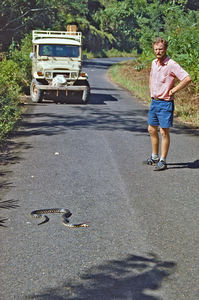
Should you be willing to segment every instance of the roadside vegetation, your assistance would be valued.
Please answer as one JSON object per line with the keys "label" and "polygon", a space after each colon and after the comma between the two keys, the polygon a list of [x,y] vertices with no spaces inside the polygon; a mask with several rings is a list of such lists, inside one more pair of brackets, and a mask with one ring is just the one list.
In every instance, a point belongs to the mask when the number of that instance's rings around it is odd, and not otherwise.
{"label": "roadside vegetation", "polygon": [[31,33],[33,29],[52,30],[66,30],[67,24],[76,24],[78,28],[83,34],[84,51],[88,58],[96,57],[129,56],[136,56],[137,60],[113,67],[111,72],[115,78],[119,78],[121,84],[130,89],[133,87],[133,93],[143,99],[149,99],[148,82],[148,74],[151,61],[154,57],[151,45],[153,37],[160,35],[169,40],[169,55],[181,64],[191,75],[193,82],[189,87],[177,95],[176,115],[184,121],[199,126],[198,114],[199,102],[198,96],[199,90],[199,45],[198,41],[199,31],[199,4],[197,0],[83,0],[40,0],[36,1],[14,0],[3,0],[0,4],[1,11],[0,24],[0,139],[6,138],[15,127],[23,111],[23,104],[20,95],[28,90],[31,78],[31,63],[29,56],[31,50]]}

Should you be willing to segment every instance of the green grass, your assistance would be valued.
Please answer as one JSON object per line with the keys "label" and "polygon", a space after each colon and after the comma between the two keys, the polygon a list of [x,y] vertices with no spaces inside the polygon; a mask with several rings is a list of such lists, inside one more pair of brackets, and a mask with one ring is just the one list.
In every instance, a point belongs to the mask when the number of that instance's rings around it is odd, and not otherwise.
{"label": "green grass", "polygon": [[146,104],[150,101],[146,99],[149,99],[149,89],[147,84],[146,83],[146,82],[135,80],[130,76],[125,76],[123,72],[122,71],[123,68],[122,67],[126,65],[126,62],[122,62],[121,64],[116,64],[112,66],[109,70],[109,74],[111,79],[116,83],[127,89],[133,94],[144,101]]}

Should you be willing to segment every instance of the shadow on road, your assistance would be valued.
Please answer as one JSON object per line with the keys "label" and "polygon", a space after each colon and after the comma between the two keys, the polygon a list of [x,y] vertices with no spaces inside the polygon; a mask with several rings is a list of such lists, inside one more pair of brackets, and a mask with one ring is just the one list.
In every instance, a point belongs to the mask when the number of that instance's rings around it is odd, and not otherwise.
{"label": "shadow on road", "polygon": [[[118,101],[116,97],[115,97],[110,94],[96,93],[92,92],[94,93],[91,93],[88,103],[91,105],[104,105],[108,104],[105,102],[114,101]],[[57,98],[57,103],[59,103],[58,105],[62,104],[63,105],[83,105],[81,99],[67,99],[67,97],[61,96]],[[46,97],[42,102],[43,103],[37,103],[36,105],[39,106],[44,106],[47,104],[52,104],[56,103],[55,98],[54,99],[54,100]],[[30,103],[30,101],[28,101],[28,105],[35,105],[35,104]],[[100,89],[96,89],[95,87],[95,90],[100,90]],[[101,89],[103,91],[106,89]],[[109,91],[110,93],[110,90]]]}
{"label": "shadow on road", "polygon": [[24,299],[57,300],[117,300],[156,300],[161,298],[157,296],[158,292],[161,288],[162,281],[168,277],[175,269],[176,263],[169,261],[163,261],[158,259],[156,255],[150,254],[146,256],[129,255],[124,260],[111,260],[104,264],[87,270],[87,272],[80,277],[80,282],[76,283],[75,281],[65,282],[59,287],[52,289],[47,289],[40,293],[40,294],[28,296]]}
{"label": "shadow on road", "polygon": [[16,200],[10,199],[12,200],[7,200],[1,201],[0,199],[0,208],[3,209],[11,209],[11,208],[13,209],[19,207],[20,207],[17,203],[20,201]]}
{"label": "shadow on road", "polygon": [[[21,157],[20,153],[22,149],[30,149],[31,147],[28,143],[20,141],[13,141],[12,138],[17,136],[19,134],[16,132],[14,132],[12,137],[11,135],[3,145],[0,144],[0,167],[2,166],[19,163],[21,161]],[[0,177],[4,172],[2,173],[0,170]]]}
{"label": "shadow on road", "polygon": [[183,168],[198,169],[199,167],[199,159],[192,162],[178,163],[170,163],[166,164],[168,165],[170,169],[179,169]]}
{"label": "shadow on road", "polygon": [[199,138],[199,128],[197,127],[190,126],[186,125],[183,125],[177,122],[173,125],[175,126],[171,129],[171,133],[178,134],[182,134],[190,136],[198,136]]}
{"label": "shadow on road", "polygon": [[110,94],[104,94],[96,93],[92,93],[89,100],[89,104],[106,105],[106,102],[113,101],[118,101],[117,98],[116,98]]}
{"label": "shadow on road", "polygon": [[[21,128],[19,132],[18,131],[18,136],[25,136],[44,135],[49,136],[63,133],[64,131],[71,130],[80,130],[85,128],[90,130],[117,131],[123,130],[124,131],[129,131],[143,133],[147,132],[146,116],[147,112],[146,110],[139,110],[119,111],[121,112],[103,109],[93,106],[73,106],[73,113],[65,114],[65,112],[61,113],[48,113],[44,112],[38,113],[28,113],[24,115],[24,119],[21,123]],[[96,102],[100,102],[100,98],[96,98]],[[112,101],[116,101],[114,99],[110,98]],[[31,122],[28,120],[31,119]]]}
{"label": "shadow on road", "polygon": [[[67,130],[77,130],[84,129],[110,131],[128,131],[148,134],[147,127],[147,119],[148,109],[135,109],[123,110],[116,105],[114,110],[107,108],[106,110],[106,102],[111,101],[118,101],[117,97],[107,94],[96,93],[92,95],[88,105],[72,105],[73,109],[72,113],[65,113],[65,108],[67,111],[69,104],[63,105],[63,113],[46,113],[45,111],[40,113],[31,113],[31,109],[26,113],[24,115],[24,119],[21,123],[21,129],[18,133],[18,136],[44,135],[48,136],[60,134]],[[172,129],[172,133],[180,135],[180,134],[184,134],[196,136],[199,136],[199,130],[198,130],[177,124]],[[53,105],[53,101],[44,103],[38,104],[36,105],[39,106]],[[28,122],[30,118],[32,122]],[[32,104],[26,104],[28,105],[32,106]]]}
{"label": "shadow on road", "polygon": [[[20,155],[20,151],[23,149],[29,149],[30,147],[29,145],[23,142],[14,142],[10,140],[7,140],[4,144],[0,146],[0,196],[1,196],[11,188],[13,188],[13,184],[9,179],[13,171],[9,170],[9,166],[20,162],[21,158]],[[1,214],[3,214],[3,210],[6,209],[15,209],[19,207],[18,202],[20,201],[12,199],[8,200],[4,200],[4,202],[0,197],[0,210]],[[5,224],[7,220],[7,219],[0,217],[0,226],[2,227],[6,227]]]}
{"label": "shadow on road", "polygon": [[[12,200],[14,199],[2,201],[0,198],[0,212],[3,209],[14,209],[20,206],[16,203],[20,202],[17,200]],[[0,217],[0,226],[2,227],[6,227],[5,222],[8,220],[6,219],[2,219],[4,218]]]}

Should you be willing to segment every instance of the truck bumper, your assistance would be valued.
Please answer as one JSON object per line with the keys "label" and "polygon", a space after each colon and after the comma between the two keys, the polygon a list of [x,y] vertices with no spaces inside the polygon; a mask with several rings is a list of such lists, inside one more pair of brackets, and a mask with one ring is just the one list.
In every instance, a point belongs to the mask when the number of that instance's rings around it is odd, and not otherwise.
{"label": "truck bumper", "polygon": [[57,91],[57,95],[59,91],[66,91],[66,96],[68,91],[83,91],[82,100],[85,101],[90,91],[90,87],[86,86],[69,86],[65,85],[59,86],[43,85],[36,85],[37,89],[41,90],[52,91]]}

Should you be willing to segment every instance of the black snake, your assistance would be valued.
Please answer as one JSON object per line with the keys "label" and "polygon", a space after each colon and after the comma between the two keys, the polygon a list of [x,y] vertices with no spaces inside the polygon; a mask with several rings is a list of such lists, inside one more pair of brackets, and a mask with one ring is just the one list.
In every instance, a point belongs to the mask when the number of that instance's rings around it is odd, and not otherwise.
{"label": "black snake", "polygon": [[62,215],[62,223],[66,226],[70,228],[88,227],[89,226],[85,223],[75,224],[69,223],[69,222],[68,218],[73,214],[67,209],[59,208],[54,208],[50,209],[45,209],[35,210],[31,212],[31,216],[37,218],[41,218],[45,219],[40,223],[37,225],[39,225],[43,224],[49,221],[49,219],[47,215],[45,214],[54,213],[61,213]]}

